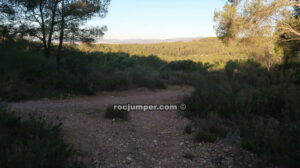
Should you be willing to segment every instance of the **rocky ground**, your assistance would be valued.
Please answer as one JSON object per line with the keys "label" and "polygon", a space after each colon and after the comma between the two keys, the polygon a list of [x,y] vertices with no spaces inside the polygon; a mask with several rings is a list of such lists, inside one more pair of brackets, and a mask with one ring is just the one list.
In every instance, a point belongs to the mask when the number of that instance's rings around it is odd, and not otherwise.
{"label": "rocky ground", "polygon": [[126,103],[139,104],[178,104],[181,98],[190,94],[193,90],[193,88],[182,86],[172,86],[164,90],[159,90],[137,89],[128,91],[114,92],[104,92],[92,97],[84,97],[72,98],[64,100],[50,100],[46,99],[16,103],[10,103],[11,110],[21,115],[33,114],[37,116],[44,116],[48,121],[64,123],[62,124],[64,138],[70,143],[74,145],[75,149],[79,150],[83,159],[88,165],[88,167],[105,168],[172,168],[234,168],[249,167],[251,164],[251,154],[241,149],[238,144],[233,142],[239,139],[231,140],[227,139],[221,140],[215,143],[194,143],[192,139],[192,135],[183,134],[184,126],[189,122],[178,116],[178,112],[174,111],[131,112],[131,120],[127,122],[123,122],[104,119],[103,115],[107,106],[114,104],[122,104]]}

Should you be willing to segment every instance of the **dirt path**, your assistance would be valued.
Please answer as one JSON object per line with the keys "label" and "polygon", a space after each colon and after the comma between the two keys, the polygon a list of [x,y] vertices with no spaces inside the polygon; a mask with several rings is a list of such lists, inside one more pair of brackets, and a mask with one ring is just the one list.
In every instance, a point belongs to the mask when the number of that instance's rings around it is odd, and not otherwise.
{"label": "dirt path", "polygon": [[183,96],[189,95],[193,89],[189,87],[172,86],[165,90],[152,91],[147,89],[140,89],[118,92],[105,92],[93,97],[85,97],[73,98],[65,100],[46,100],[30,101],[18,103],[11,103],[11,109],[19,114],[26,114],[31,113],[44,116],[51,121],[63,123],[63,130],[64,138],[82,153],[87,162],[90,163],[90,167],[117,168],[129,167],[132,168],[157,168],[161,167],[166,168],[203,167],[205,168],[224,167],[240,167],[239,157],[242,157],[243,153],[225,142],[199,144],[193,143],[191,136],[183,134],[183,127],[188,122],[179,117],[175,111],[134,112],[131,112],[131,120],[128,122],[119,122],[103,119],[103,115],[107,106],[113,104],[131,103],[136,104],[177,104]]}

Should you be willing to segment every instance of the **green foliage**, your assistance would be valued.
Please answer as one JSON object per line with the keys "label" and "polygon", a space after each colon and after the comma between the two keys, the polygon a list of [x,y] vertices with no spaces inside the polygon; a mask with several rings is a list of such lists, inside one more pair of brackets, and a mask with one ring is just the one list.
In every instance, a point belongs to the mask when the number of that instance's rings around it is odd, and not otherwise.
{"label": "green foliage", "polygon": [[298,69],[294,71],[292,75],[292,78],[293,82],[297,83],[295,84],[300,84],[300,69]]}
{"label": "green foliage", "polygon": [[1,85],[0,94],[3,99],[8,100],[14,99],[17,100],[30,98],[35,96],[39,91],[44,89],[44,86],[40,84],[43,83],[51,82],[46,78],[53,75],[53,71],[50,70],[53,69],[52,65],[39,55],[39,51],[35,50],[31,46],[24,42],[19,42],[17,43],[9,44],[5,44],[0,47],[1,52],[0,71],[0,77]]}
{"label": "green foliage", "polygon": [[200,72],[208,72],[208,71],[212,66],[211,64],[207,63],[200,63],[202,62],[196,63],[190,60],[183,60],[181,61],[174,61],[169,63],[163,67],[162,66],[162,70],[171,70],[176,71],[193,72],[197,71]]}
{"label": "green foliage", "polygon": [[197,127],[196,136],[195,134],[194,141],[197,142],[214,142],[220,137],[226,137],[226,136],[228,132],[228,128],[224,126],[219,117],[216,116],[218,115],[210,114],[207,118],[203,119],[198,117],[196,118],[195,119]]}
{"label": "green foliage", "polygon": [[249,1],[241,0],[230,1],[224,5],[223,10],[215,12],[216,32],[218,37],[223,43],[228,44],[235,42],[234,44],[239,46],[243,52],[247,57],[256,61],[269,68],[273,65],[280,63],[281,59],[284,58],[286,63],[289,57],[295,57],[299,49],[299,28],[299,20],[290,9],[293,7],[295,1],[277,0],[253,0]]}
{"label": "green foliage", "polygon": [[[286,167],[298,167],[300,163],[298,159],[299,158],[300,128],[299,124],[292,121],[281,121],[275,118],[254,118],[248,125],[243,136],[242,144],[245,148],[255,152],[260,156],[264,157],[269,163],[264,163],[266,164],[275,163],[280,164]],[[269,155],[272,157],[265,158],[264,155]],[[298,116],[298,123],[299,121],[299,116]]]}
{"label": "green foliage", "polygon": [[130,120],[130,112],[126,110],[122,110],[114,109],[114,107],[112,106],[108,106],[106,110],[106,112],[104,116],[104,118],[109,119],[114,119],[119,120],[126,121]]}
{"label": "green foliage", "polygon": [[79,49],[86,52],[90,52],[97,51],[101,52],[108,53],[122,52],[127,53],[133,56],[152,56],[154,55],[165,61],[171,62],[172,61],[191,60],[195,62],[207,62],[211,63],[218,62],[225,62],[232,59],[244,59],[246,56],[240,48],[236,46],[226,46],[220,41],[216,38],[202,38],[204,39],[195,40],[191,42],[177,42],[167,43],[145,44],[107,44],[87,45],[83,44],[78,46]]}
{"label": "green foliage", "polygon": [[[160,78],[159,76],[159,72],[155,71],[151,69],[142,67],[139,67],[135,69],[134,70],[132,73],[132,80],[135,85],[139,87],[145,87],[154,89],[155,88],[162,88],[160,89],[166,88],[165,84],[163,82]],[[145,75],[146,74],[148,75]]]}
{"label": "green foliage", "polygon": [[5,108],[1,106],[0,111],[0,166],[3,168],[41,168],[39,167],[48,168],[74,168],[83,166],[76,161],[74,161],[76,153],[71,146],[67,144],[62,140],[60,130],[60,125],[47,124],[44,120],[38,120],[31,118],[23,120],[10,114],[6,112]]}
{"label": "green foliage", "polygon": [[45,56],[49,58],[52,47],[52,41],[56,38],[58,38],[60,44],[58,48],[60,50],[64,40],[68,40],[74,42],[79,40],[87,43],[92,42],[98,37],[102,36],[107,29],[106,27],[94,27],[88,28],[87,26],[81,27],[94,16],[103,17],[107,14],[107,8],[111,0],[76,1],[62,0],[54,0],[50,1],[46,0],[42,0],[38,1],[34,0],[5,0],[0,2],[0,19],[1,17],[0,27],[6,27],[8,31],[6,34],[16,36],[22,38],[29,36],[43,43],[43,48],[45,52]]}
{"label": "green foliage", "polygon": [[217,139],[218,137],[219,136],[208,131],[204,131],[200,130],[202,131],[198,131],[194,138],[194,142],[215,142]]}
{"label": "green foliage", "polygon": [[163,80],[168,84],[175,85],[179,85],[183,84],[188,85],[194,85],[200,82],[203,78],[203,74],[198,72],[192,72],[188,73],[181,71],[172,71],[168,70],[166,71],[162,71],[160,75]]}
{"label": "green foliage", "polygon": [[[226,64],[225,71],[209,72],[198,85],[194,93],[183,101],[187,106],[187,110],[182,114],[186,117],[192,120],[198,127],[198,132],[194,138],[200,141],[206,141],[210,142],[216,140],[220,135],[224,135],[222,130],[229,126],[240,130],[241,134],[242,145],[267,160],[268,164],[272,163],[280,165],[284,167],[299,167],[300,164],[297,158],[299,158],[300,134],[300,107],[299,86],[291,83],[293,75],[287,75],[283,82],[280,78],[282,70],[274,67],[269,71],[258,64],[254,62],[250,61],[241,62],[237,61],[231,61]],[[285,74],[293,74],[296,66],[291,66],[289,71]],[[218,118],[212,117],[213,116],[218,116]],[[220,127],[217,129],[213,127]]]}
{"label": "green foliage", "polygon": [[238,16],[237,8],[235,4],[226,4],[224,7],[223,11],[217,12],[215,12],[214,20],[217,22],[216,31],[218,38],[220,38],[226,45],[230,44],[236,40],[237,39],[239,24],[241,23],[236,23],[239,21]]}
{"label": "green foliage", "polygon": [[[0,96],[3,100],[10,101],[15,101],[47,97],[63,98],[71,95],[91,95],[104,90],[122,90],[137,87],[144,87],[153,89],[158,88],[165,88],[167,83],[170,84],[172,79],[163,78],[161,73],[170,73],[174,71],[173,69],[165,70],[160,70],[167,66],[167,62],[163,61],[157,57],[153,56],[146,57],[142,56],[130,56],[125,53],[82,52],[70,46],[66,46],[62,51],[63,54],[61,72],[56,72],[55,58],[44,58],[41,50],[40,52],[40,44],[36,43],[31,43],[24,41],[18,41],[16,42],[7,42],[0,46],[0,80],[1,84],[0,91]],[[208,64],[194,63],[189,63],[194,65],[195,75],[209,68]],[[178,83],[182,84],[189,80],[189,71],[185,70],[181,72],[185,79],[179,79]]]}
{"label": "green foliage", "polygon": [[193,126],[191,124],[187,124],[189,125],[186,125],[184,129],[184,133],[188,134],[192,134],[193,132]]}

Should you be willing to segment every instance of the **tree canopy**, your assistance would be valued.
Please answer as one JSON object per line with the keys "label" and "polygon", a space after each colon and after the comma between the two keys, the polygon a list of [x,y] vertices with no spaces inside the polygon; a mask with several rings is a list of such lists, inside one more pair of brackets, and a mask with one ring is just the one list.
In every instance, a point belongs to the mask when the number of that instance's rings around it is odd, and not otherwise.
{"label": "tree canopy", "polygon": [[104,31],[106,31],[107,27],[87,27],[83,25],[94,16],[105,17],[110,0],[4,0],[0,2],[1,30],[7,35],[23,38],[25,37],[42,41],[46,57],[49,57],[52,45],[52,41],[55,40],[59,41],[58,50],[58,57],[64,40],[73,41],[93,42],[98,37],[102,36]]}
{"label": "tree canopy", "polygon": [[277,45],[279,41],[295,41],[292,43],[298,43],[300,39],[300,23],[299,10],[300,6],[298,0],[229,0],[223,8],[223,10],[215,12],[216,32],[217,36],[226,44],[231,44],[234,42],[242,46],[248,50],[255,60],[264,62],[268,66],[281,60],[279,55],[286,54],[279,49]]}

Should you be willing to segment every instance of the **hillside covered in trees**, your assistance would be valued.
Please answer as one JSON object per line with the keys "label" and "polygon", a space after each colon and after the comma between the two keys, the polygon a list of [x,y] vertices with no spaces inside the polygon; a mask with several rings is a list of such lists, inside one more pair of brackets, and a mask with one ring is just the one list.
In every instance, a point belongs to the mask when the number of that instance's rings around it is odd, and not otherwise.
{"label": "hillside covered in trees", "polygon": [[[105,34],[106,27],[89,27],[84,24],[94,17],[104,18],[111,0],[82,1],[78,0],[1,0],[0,5],[0,102],[0,168],[58,168],[85,167],[80,159],[96,159],[89,162],[90,167],[121,167],[125,164],[129,167],[175,167],[202,167],[273,168],[300,168],[300,4],[298,0],[227,0],[222,9],[214,12],[215,29],[217,37],[205,38],[188,42],[113,45],[109,44],[94,44],[95,40]],[[115,104],[128,103],[124,98],[130,97],[133,103],[180,103],[185,108],[170,112],[162,111],[138,113],[111,108]],[[178,95],[178,87],[180,92],[186,89],[192,92],[177,101],[173,95]],[[186,123],[181,117],[188,119],[188,124],[179,126],[178,122]],[[156,94],[169,87],[174,88],[161,94]],[[125,90],[135,90],[130,92],[118,93]],[[10,107],[20,110],[15,113]],[[62,120],[52,114],[60,115]],[[55,113],[51,108],[55,104]],[[45,115],[45,119],[38,115]]]}
{"label": "hillside covered in trees", "polygon": [[114,52],[121,52],[128,53],[132,55],[148,56],[153,55],[157,56],[162,59],[167,61],[184,60],[191,60],[197,62],[207,62],[211,63],[222,62],[224,63],[229,60],[240,59],[247,59],[246,53],[243,53],[241,48],[237,46],[233,46],[229,47],[225,45],[217,38],[205,38],[188,42],[169,42],[165,43],[143,44],[106,44],[84,45],[80,45],[79,48],[84,51],[100,51],[105,53]]}

